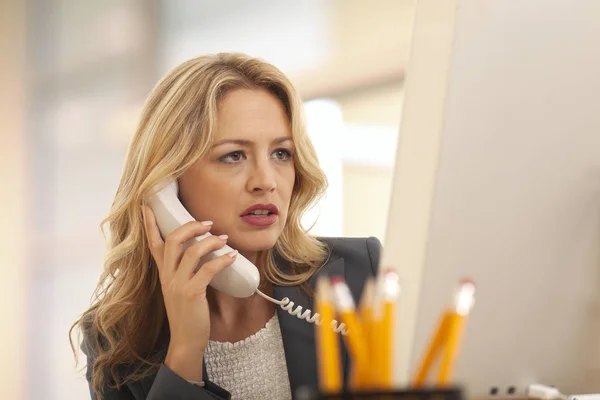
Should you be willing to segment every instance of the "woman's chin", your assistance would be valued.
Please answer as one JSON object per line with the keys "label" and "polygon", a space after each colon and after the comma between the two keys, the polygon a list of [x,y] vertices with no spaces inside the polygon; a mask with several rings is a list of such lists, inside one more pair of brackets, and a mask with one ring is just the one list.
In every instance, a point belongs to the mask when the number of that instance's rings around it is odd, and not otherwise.
{"label": "woman's chin", "polygon": [[277,239],[269,237],[260,237],[263,236],[259,234],[252,238],[241,238],[237,240],[233,241],[230,240],[229,246],[243,254],[246,253],[255,253],[271,249],[275,246]]}

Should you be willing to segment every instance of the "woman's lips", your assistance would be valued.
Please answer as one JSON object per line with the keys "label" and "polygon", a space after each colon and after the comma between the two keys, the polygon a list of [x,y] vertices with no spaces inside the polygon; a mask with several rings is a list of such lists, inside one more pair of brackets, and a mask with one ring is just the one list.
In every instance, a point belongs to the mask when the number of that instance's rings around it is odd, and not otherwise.
{"label": "woman's lips", "polygon": [[278,215],[278,208],[274,204],[268,203],[270,204],[255,204],[245,210],[240,217],[247,223],[254,226],[262,227],[269,226],[275,223],[277,219]]}
{"label": "woman's lips", "polygon": [[245,222],[251,225],[256,226],[262,227],[269,226],[275,223],[277,219],[278,215],[269,213],[271,214],[246,214],[241,216],[241,219]]}
{"label": "woman's lips", "polygon": [[255,204],[247,208],[242,214],[242,216],[249,214],[255,213],[256,214],[263,214],[267,213],[274,214],[278,214],[278,210],[277,206],[271,203],[267,204],[262,204],[258,203],[260,204]]}

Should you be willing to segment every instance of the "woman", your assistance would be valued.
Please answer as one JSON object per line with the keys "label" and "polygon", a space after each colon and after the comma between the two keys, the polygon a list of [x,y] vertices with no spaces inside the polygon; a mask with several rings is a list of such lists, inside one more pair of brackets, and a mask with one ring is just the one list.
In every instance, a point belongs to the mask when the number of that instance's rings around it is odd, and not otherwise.
{"label": "woman", "polygon": [[[233,262],[237,251],[258,266],[261,276],[261,291],[278,299],[289,297],[297,305],[312,309],[312,289],[319,274],[343,275],[357,301],[366,278],[375,274],[381,249],[377,239],[318,239],[307,234],[299,224],[304,211],[324,192],[326,181],[304,127],[301,100],[286,77],[271,64],[240,54],[221,54],[188,60],[165,76],[150,94],[128,154],[119,188],[107,220],[111,244],[94,303],[74,325],[84,332],[82,348],[87,357],[87,375],[92,399],[289,399],[299,386],[317,384],[314,326],[291,315],[261,297],[232,298],[208,286],[212,277]],[[195,219],[162,239],[152,210],[145,205],[153,186],[170,176],[178,179],[180,201]],[[227,244],[237,250],[202,265],[196,274],[192,273],[199,260],[208,253]],[[183,242],[210,231],[213,235],[182,251]],[[344,371],[347,376],[348,359],[343,349]]]}

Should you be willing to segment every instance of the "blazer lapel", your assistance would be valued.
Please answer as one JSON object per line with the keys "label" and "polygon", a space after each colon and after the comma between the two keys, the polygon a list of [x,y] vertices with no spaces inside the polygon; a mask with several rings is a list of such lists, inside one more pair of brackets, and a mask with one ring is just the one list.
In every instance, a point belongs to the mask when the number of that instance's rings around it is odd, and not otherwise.
{"label": "blazer lapel", "polygon": [[[293,396],[301,386],[309,386],[316,387],[318,383],[318,371],[316,350],[315,325],[300,319],[278,306],[277,312],[281,331],[291,391]],[[290,287],[274,286],[274,296],[278,301],[286,297],[294,303],[293,310],[300,306],[302,311],[311,310],[311,316],[314,312],[314,299],[296,286]],[[344,262],[342,258],[329,261],[326,267],[320,269],[308,282],[314,290],[317,278],[324,275],[336,275],[345,276]],[[340,335],[342,365],[345,379],[347,374],[347,352]]]}
{"label": "blazer lapel", "polygon": [[141,386],[141,393],[138,393],[139,389],[130,384],[130,389],[136,399],[143,399],[147,397],[150,391],[156,377],[156,374],[152,374],[151,376],[148,376],[139,381],[139,385]]}

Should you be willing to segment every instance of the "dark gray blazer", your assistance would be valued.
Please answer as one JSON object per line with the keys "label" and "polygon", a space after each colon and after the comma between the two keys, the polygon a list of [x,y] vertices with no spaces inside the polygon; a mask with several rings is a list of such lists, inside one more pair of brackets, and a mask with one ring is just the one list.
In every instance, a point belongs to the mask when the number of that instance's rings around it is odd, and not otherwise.
{"label": "dark gray blazer", "polygon": [[[375,275],[378,267],[381,249],[381,244],[377,238],[322,238],[321,240],[328,245],[331,254],[328,261],[309,282],[313,290],[317,279],[322,274],[343,276],[358,304],[366,278]],[[189,383],[162,364],[156,374],[128,384],[118,389],[105,387],[103,400],[192,400],[229,399],[230,395],[226,390],[210,382],[203,388]],[[315,387],[318,383],[318,378],[314,326],[290,314],[278,307],[277,309],[292,394],[296,393],[297,389],[305,385]],[[297,287],[288,287],[274,286],[274,297],[278,299],[289,297],[296,305],[300,305],[305,309],[314,309],[314,300]],[[93,372],[94,351],[85,344],[89,343],[86,339],[81,347],[88,359],[86,376],[89,383]],[[346,349],[340,338],[344,378],[346,382],[349,374],[349,361]],[[97,399],[90,386],[91,398]],[[204,365],[204,378],[208,378]],[[280,265],[284,270],[286,265]]]}

